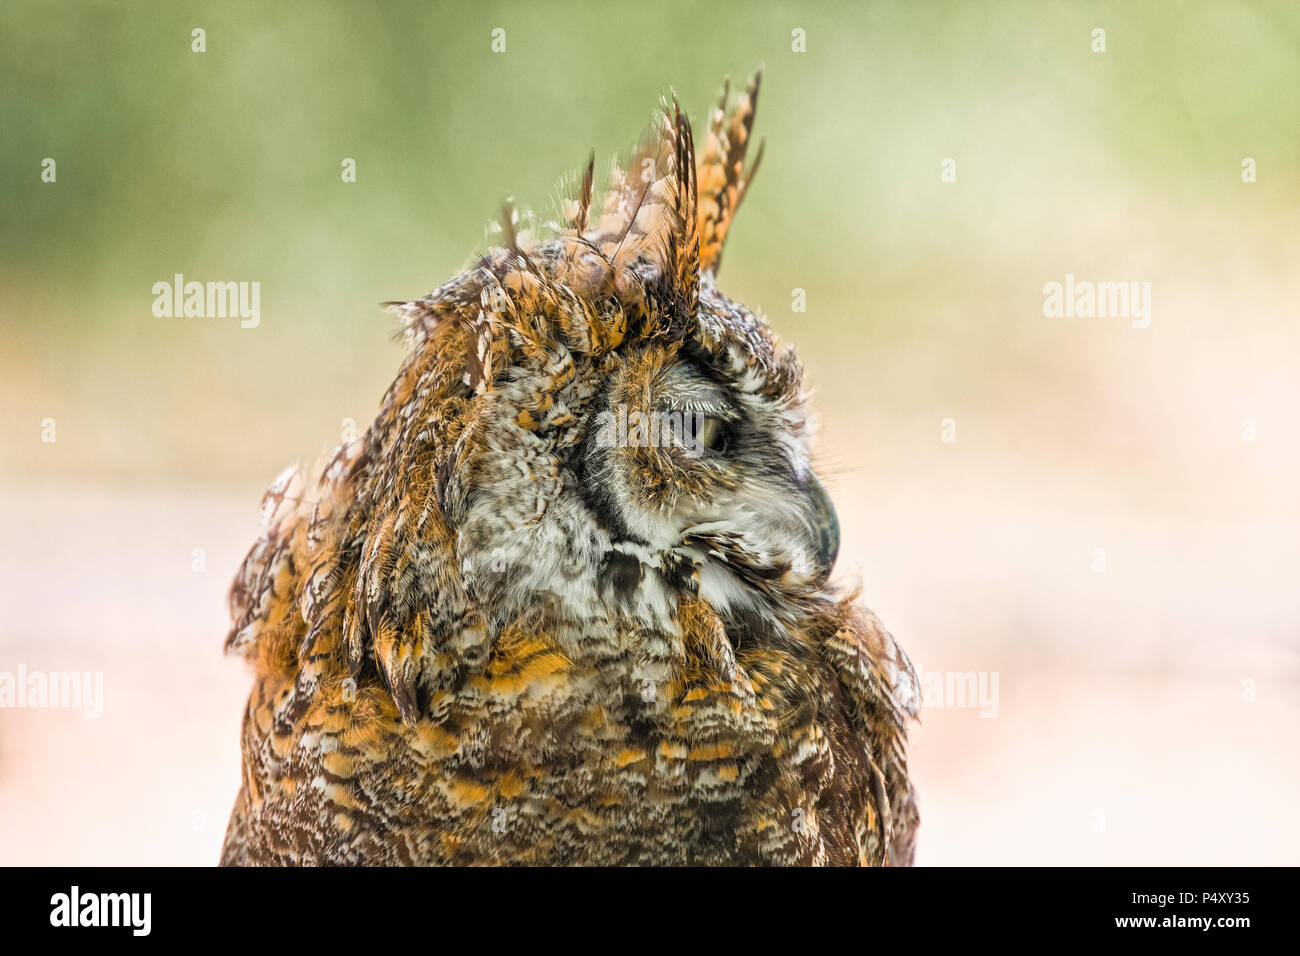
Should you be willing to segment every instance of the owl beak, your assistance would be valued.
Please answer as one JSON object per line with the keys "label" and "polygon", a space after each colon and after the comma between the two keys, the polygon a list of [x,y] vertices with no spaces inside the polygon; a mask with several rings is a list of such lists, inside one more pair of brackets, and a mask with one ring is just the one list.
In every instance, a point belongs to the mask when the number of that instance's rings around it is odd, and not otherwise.
{"label": "owl beak", "polygon": [[816,582],[819,586],[828,579],[838,554],[840,539],[839,524],[834,506],[824,486],[811,470],[804,489],[811,505],[811,528],[818,567]]}

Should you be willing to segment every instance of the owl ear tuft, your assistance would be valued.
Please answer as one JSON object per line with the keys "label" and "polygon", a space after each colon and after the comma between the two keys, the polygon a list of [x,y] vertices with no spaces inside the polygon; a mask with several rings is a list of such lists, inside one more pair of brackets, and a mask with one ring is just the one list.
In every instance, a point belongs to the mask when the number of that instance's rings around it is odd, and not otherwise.
{"label": "owl ear tuft", "polygon": [[613,166],[597,215],[591,217],[592,169],[590,165],[570,210],[580,262],[583,250],[596,255],[584,258],[598,267],[588,276],[581,267],[565,277],[577,286],[592,286],[585,290],[593,302],[611,294],[635,314],[644,311],[647,322],[641,332],[654,335],[684,325],[698,297],[699,245],[694,146],[690,123],[675,101],[663,101],[655,119],[625,162]]}
{"label": "owl ear tuft", "polygon": [[593,149],[589,156],[583,177],[574,201],[573,213],[570,218],[570,223],[574,231],[578,236],[582,236],[587,230],[590,219],[590,214],[593,195],[595,152]]}
{"label": "owl ear tuft", "polygon": [[677,200],[675,206],[677,220],[673,235],[672,261],[675,267],[675,287],[680,297],[679,309],[688,320],[694,318],[698,307],[699,277],[701,271],[698,190],[695,149],[691,125],[674,100],[674,115],[677,181]]}
{"label": "owl ear tuft", "polygon": [[719,267],[725,240],[740,205],[761,162],[765,143],[761,142],[747,171],[744,166],[752,132],[762,71],[760,66],[728,116],[727,107],[729,81],[725,82],[720,102],[710,114],[708,132],[703,149],[698,156],[700,263],[702,270],[716,273]]}

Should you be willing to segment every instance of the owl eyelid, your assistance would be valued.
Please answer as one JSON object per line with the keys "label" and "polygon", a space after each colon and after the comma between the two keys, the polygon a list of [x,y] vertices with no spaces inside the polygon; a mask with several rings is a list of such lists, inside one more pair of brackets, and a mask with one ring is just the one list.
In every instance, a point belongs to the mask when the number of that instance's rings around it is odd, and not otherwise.
{"label": "owl eyelid", "polygon": [[700,400],[669,398],[661,403],[661,410],[678,412],[719,419],[727,423],[738,422],[741,416],[738,411],[727,403],[720,401],[715,402]]}
{"label": "owl eyelid", "polygon": [[734,423],[742,417],[725,390],[703,370],[689,363],[674,366],[667,374],[660,387],[659,399],[656,403],[658,410],[716,417],[728,423]]}

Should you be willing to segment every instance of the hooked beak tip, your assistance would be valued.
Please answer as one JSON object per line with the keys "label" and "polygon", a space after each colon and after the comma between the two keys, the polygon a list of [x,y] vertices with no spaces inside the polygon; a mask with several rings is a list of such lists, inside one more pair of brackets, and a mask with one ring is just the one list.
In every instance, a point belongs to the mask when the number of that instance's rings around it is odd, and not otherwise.
{"label": "hooked beak tip", "polygon": [[837,558],[840,544],[840,530],[835,508],[825,487],[814,473],[810,472],[809,477],[804,489],[811,505],[811,528],[818,565],[817,585],[824,584],[829,577]]}

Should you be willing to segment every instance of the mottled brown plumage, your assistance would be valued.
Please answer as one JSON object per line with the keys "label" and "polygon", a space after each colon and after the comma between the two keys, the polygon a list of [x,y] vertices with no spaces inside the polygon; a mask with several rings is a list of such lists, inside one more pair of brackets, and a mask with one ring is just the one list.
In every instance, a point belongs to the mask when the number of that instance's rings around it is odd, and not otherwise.
{"label": "mottled brown plumage", "polygon": [[904,724],[917,700],[910,662],[874,616],[826,583],[839,541],[832,506],[808,464],[808,410],[800,365],[760,318],[721,294],[714,283],[723,242],[754,172],[743,167],[758,89],[757,77],[731,113],[715,110],[698,157],[688,121],[673,103],[597,198],[590,164],[575,197],[551,229],[519,228],[507,210],[500,244],[471,269],[419,300],[397,304],[412,348],[365,436],[340,448],[313,486],[292,469],[274,483],[264,503],[265,528],[232,585],[230,649],[252,659],[256,677],[243,728],[244,777],[222,853],[223,864],[387,863],[446,864],[908,864],[917,821],[906,765]]}

